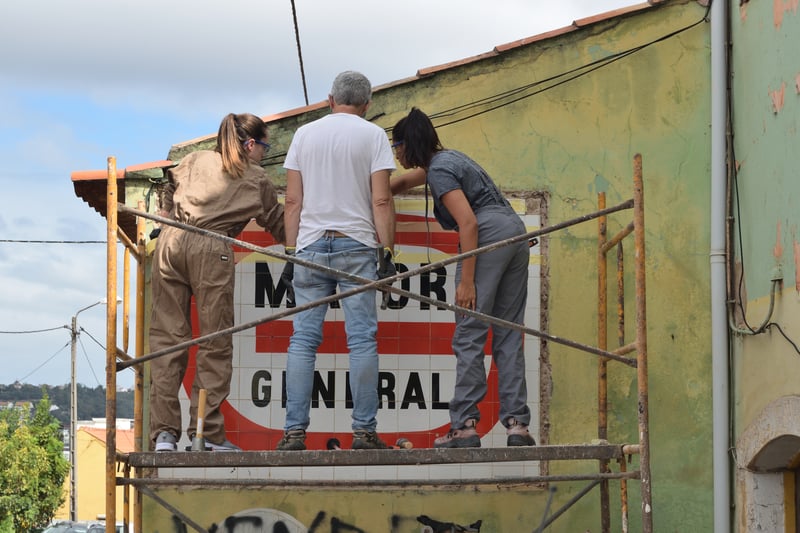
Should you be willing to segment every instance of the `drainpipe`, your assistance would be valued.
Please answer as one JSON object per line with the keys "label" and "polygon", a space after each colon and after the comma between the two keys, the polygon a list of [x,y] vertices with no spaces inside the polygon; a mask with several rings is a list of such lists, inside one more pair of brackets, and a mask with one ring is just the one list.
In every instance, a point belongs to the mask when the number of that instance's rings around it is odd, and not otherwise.
{"label": "drainpipe", "polygon": [[726,157],[727,89],[727,42],[726,1],[714,0],[710,12],[711,34],[711,149],[710,268],[712,352],[713,477],[714,533],[730,533],[730,504],[729,417],[729,390],[728,345],[726,293],[726,178],[727,174]]}

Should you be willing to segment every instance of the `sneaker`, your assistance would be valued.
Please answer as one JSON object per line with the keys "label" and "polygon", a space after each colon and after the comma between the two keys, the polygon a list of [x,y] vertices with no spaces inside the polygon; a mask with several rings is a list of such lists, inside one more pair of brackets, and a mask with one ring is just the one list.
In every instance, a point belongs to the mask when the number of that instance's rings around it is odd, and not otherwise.
{"label": "sneaker", "polygon": [[528,426],[520,423],[513,418],[508,418],[507,439],[507,446],[511,447],[522,446],[535,446],[536,444],[535,440],[529,432]]}
{"label": "sneaker", "polygon": [[277,444],[276,449],[280,451],[297,451],[306,450],[305,442],[306,434],[304,429],[295,429],[291,430],[285,431],[283,438]]}
{"label": "sneaker", "polygon": [[351,449],[387,449],[390,447],[379,438],[376,432],[372,432],[365,430],[355,430],[353,434],[353,440]]}
{"label": "sneaker", "polygon": [[158,434],[155,445],[155,452],[172,452],[177,451],[177,438],[169,432],[163,431]]}
{"label": "sneaker", "polygon": [[468,419],[464,427],[460,429],[452,429],[445,435],[434,440],[434,448],[477,448],[481,447],[480,437],[475,428],[477,422],[473,419]]}
{"label": "sneaker", "polygon": [[230,440],[225,439],[222,443],[217,444],[209,441],[206,441],[205,445],[207,450],[209,449],[212,451],[241,451],[241,448],[240,448],[229,441]]}

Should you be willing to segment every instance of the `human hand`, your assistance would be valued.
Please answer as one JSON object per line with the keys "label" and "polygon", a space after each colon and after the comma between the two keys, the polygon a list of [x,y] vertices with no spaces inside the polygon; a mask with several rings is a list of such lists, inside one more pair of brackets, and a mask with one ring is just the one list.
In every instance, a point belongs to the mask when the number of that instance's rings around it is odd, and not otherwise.
{"label": "human hand", "polygon": [[[294,268],[294,263],[287,261],[280,276],[280,279],[286,289],[287,301],[287,305],[295,305],[295,295],[293,286]],[[289,256],[295,256],[295,247],[285,247],[285,254]]]}
{"label": "human hand", "polygon": [[394,276],[397,272],[392,251],[388,248],[378,249],[378,270],[377,275],[379,280],[380,280]]}
{"label": "human hand", "polygon": [[457,306],[466,308],[474,311],[476,306],[476,290],[474,282],[469,284],[462,279],[456,289],[456,295],[455,302]]}
{"label": "human hand", "polygon": [[[397,271],[393,259],[393,254],[390,248],[387,247],[382,249],[377,249],[378,259],[378,267],[377,276],[379,280],[385,279],[396,275]],[[389,299],[389,292],[384,290],[382,296],[381,309],[385,309],[388,307]]]}

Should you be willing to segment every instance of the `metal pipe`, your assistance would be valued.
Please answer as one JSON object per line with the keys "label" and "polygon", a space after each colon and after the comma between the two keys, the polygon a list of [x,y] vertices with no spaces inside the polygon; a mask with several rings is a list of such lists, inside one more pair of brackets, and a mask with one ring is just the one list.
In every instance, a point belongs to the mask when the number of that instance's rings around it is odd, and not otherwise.
{"label": "metal pipe", "polygon": [[[145,293],[145,265],[143,261],[138,261],[136,272],[136,307],[135,356],[140,358],[144,353]],[[133,369],[135,373],[134,384],[134,451],[143,451],[143,403],[144,370],[143,366],[138,366]],[[137,216],[137,249],[139,257],[146,257],[146,219]],[[138,491],[134,491],[133,502],[134,511],[133,516],[134,533],[142,533],[142,497]],[[144,209],[144,202],[139,200],[138,205],[140,209]]]}
{"label": "metal pipe", "polygon": [[[392,286],[392,283],[424,273],[471,256],[522,241],[526,241],[535,236],[550,232],[554,226],[511,238],[461,254],[377,281],[364,278],[287,255],[223,235],[180,223],[161,216],[141,212],[120,204],[121,211],[139,215],[192,232],[216,238],[236,246],[306,267],[326,272],[342,278],[362,283],[362,286],[326,297],[312,302],[276,313],[268,317],[222,330],[178,344],[138,358],[116,363],[119,370],[201,343],[219,336],[226,335],[249,329],[260,324],[284,318],[313,307],[326,304],[369,290],[384,290],[468,316],[506,328],[515,330],[553,342],[612,359],[633,367],[637,364],[635,360],[623,357],[610,352],[562,338],[530,328],[445,302],[415,294]],[[581,221],[591,220],[603,214],[626,209],[630,202],[625,203],[575,219]]]}
{"label": "metal pipe", "polygon": [[[108,305],[107,310],[106,365],[106,465],[105,488],[106,516],[106,533],[115,533],[116,515],[116,483],[115,472],[116,438],[116,336],[117,313],[115,305]],[[112,302],[117,301],[117,264],[116,237],[118,230],[116,159],[112,156],[108,158],[107,189],[107,289],[107,301]]]}
{"label": "metal pipe", "polygon": [[183,490],[190,490],[194,487],[206,486],[227,487],[321,487],[343,487],[348,488],[371,487],[417,487],[421,485],[430,486],[450,486],[462,488],[469,485],[503,486],[501,487],[531,485],[552,482],[567,482],[601,480],[636,480],[639,475],[639,471],[626,471],[618,473],[600,474],[595,473],[564,475],[536,476],[528,476],[516,478],[470,478],[448,479],[408,479],[370,480],[366,479],[354,480],[324,480],[257,478],[129,478],[120,478],[120,484],[138,487],[156,486],[179,487]]}
{"label": "metal pipe", "polygon": [[778,279],[773,279],[771,286],[769,307],[764,320],[758,328],[754,329],[747,329],[738,327],[734,322],[733,309],[733,305],[728,306],[728,327],[733,333],[743,335],[755,335],[763,333],[765,331],[771,320],[774,309],[776,290],[782,281]]}
{"label": "metal pipe", "polygon": [[646,319],[645,254],[644,201],[642,163],[641,154],[635,154],[634,159],[634,222],[635,226],[634,237],[635,244],[636,338],[638,349],[637,357],[638,427],[639,432],[642,510],[642,532],[653,533],[652,484],[650,462],[648,368],[647,359],[647,323]]}
{"label": "metal pipe", "polygon": [[710,6],[711,42],[711,170],[710,197],[710,278],[712,377],[713,479],[714,533],[729,533],[731,525],[730,469],[731,463],[729,456],[730,399],[729,395],[730,381],[728,363],[729,352],[726,308],[726,133],[728,99],[727,30],[727,2],[714,1]]}
{"label": "metal pipe", "polygon": [[600,482],[599,478],[588,485],[574,496],[549,518],[541,524],[540,528],[542,531],[562,515],[573,505],[578,502],[581,498],[587,494]]}
{"label": "metal pipe", "polygon": [[634,229],[634,225],[632,221],[621,231],[606,241],[602,249],[605,254],[620,243],[621,243],[623,239],[630,235]]}
{"label": "metal pipe", "polygon": [[129,248],[125,248],[123,254],[123,306],[122,329],[122,349],[126,352],[128,351],[129,335],[129,321],[130,317],[129,306],[130,268],[130,260],[131,252]]}
{"label": "metal pipe", "polygon": [[[627,479],[621,479],[620,482],[621,530],[622,533],[628,533],[629,528],[628,527],[629,520],[628,519],[628,500]],[[624,457],[617,460],[620,469],[620,473],[626,473],[627,471],[626,459]]]}
{"label": "metal pipe", "polygon": [[[598,296],[597,311],[597,346],[603,350],[608,350],[608,278],[607,256],[605,250],[607,235],[607,217],[603,216],[598,219],[597,281]],[[608,383],[607,379],[608,359],[601,356],[598,360],[598,407],[598,438],[604,441],[608,438]],[[600,529],[602,533],[610,533],[610,508],[609,485],[607,481],[602,481],[600,485],[600,516],[601,520]],[[598,193],[598,208],[602,210],[606,207],[606,198],[605,193]],[[609,472],[609,465],[607,460],[600,460],[599,465],[599,472],[604,473]]]}

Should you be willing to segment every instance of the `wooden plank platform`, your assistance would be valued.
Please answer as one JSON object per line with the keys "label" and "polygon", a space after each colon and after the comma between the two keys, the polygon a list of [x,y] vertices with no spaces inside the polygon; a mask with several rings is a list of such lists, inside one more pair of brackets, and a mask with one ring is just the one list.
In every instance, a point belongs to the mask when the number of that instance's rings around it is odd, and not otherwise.
{"label": "wooden plank platform", "polygon": [[588,444],[584,445],[549,445],[526,447],[488,448],[435,449],[339,450],[205,452],[139,452],[122,455],[120,460],[136,468],[224,467],[283,467],[409,465],[421,465],[463,463],[485,463],[525,461],[578,460],[611,460],[623,457],[623,444]]}

